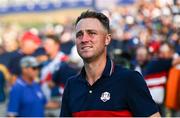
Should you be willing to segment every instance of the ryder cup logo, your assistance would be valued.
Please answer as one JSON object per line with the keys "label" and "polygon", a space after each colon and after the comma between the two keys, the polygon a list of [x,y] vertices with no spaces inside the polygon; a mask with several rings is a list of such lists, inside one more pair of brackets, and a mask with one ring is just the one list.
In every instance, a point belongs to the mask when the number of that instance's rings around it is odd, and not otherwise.
{"label": "ryder cup logo", "polygon": [[100,99],[104,102],[108,101],[109,99],[110,101],[110,93],[108,92],[103,92]]}

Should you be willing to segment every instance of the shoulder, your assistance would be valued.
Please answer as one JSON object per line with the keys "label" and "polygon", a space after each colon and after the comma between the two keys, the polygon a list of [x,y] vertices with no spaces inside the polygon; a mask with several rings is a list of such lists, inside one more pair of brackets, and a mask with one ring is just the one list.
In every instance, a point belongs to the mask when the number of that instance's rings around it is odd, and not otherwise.
{"label": "shoulder", "polygon": [[18,78],[15,83],[12,87],[11,89],[13,90],[20,91],[21,91],[25,88],[26,84]]}
{"label": "shoulder", "polygon": [[19,51],[14,51],[16,52],[12,52],[11,55],[10,63],[13,64],[18,65],[20,60],[24,55],[23,53]]}
{"label": "shoulder", "polygon": [[122,77],[127,77],[125,78],[130,77],[140,75],[140,73],[131,69],[128,69],[123,67],[119,65],[115,65],[114,72],[116,74],[117,74]]}
{"label": "shoulder", "polygon": [[81,81],[82,77],[81,79],[81,74],[79,73],[77,74],[72,76],[67,79],[66,83],[66,87],[67,87],[70,88],[68,87],[72,88],[78,86]]}
{"label": "shoulder", "polygon": [[68,80],[69,84],[70,83],[78,82],[80,80],[81,76],[79,73],[78,74],[71,76]]}
{"label": "shoulder", "polygon": [[11,53],[12,57],[15,58],[22,57],[24,55],[20,50],[16,50],[12,52]]}
{"label": "shoulder", "polygon": [[142,76],[139,72],[129,69],[124,68],[118,65],[116,65],[114,71],[114,75],[118,77],[117,78],[126,80],[128,82],[145,81],[144,80]]}
{"label": "shoulder", "polygon": [[10,90],[10,94],[11,98],[13,95],[14,97],[17,96],[15,97],[19,96],[20,96],[20,95],[24,89],[22,86],[16,83],[15,83]]}

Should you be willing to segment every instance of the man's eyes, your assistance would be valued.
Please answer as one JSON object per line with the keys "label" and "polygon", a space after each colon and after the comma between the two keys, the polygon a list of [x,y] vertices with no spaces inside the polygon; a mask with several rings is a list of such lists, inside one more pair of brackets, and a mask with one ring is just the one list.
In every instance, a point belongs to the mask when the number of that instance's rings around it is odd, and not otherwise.
{"label": "man's eyes", "polygon": [[76,35],[76,38],[83,36],[83,33],[79,32],[81,33],[77,33]]}
{"label": "man's eyes", "polygon": [[[87,31],[87,35],[89,35],[91,37],[97,34],[96,32],[92,31]],[[85,34],[83,32],[79,32],[76,34],[76,38],[79,38],[83,36]]]}
{"label": "man's eyes", "polygon": [[88,34],[90,35],[94,35],[98,33],[90,31],[89,31]]}

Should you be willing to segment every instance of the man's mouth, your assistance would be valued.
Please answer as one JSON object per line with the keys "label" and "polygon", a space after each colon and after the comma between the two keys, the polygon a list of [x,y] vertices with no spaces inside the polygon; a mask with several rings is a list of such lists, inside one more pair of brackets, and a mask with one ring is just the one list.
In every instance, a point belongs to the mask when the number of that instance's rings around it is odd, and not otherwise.
{"label": "man's mouth", "polygon": [[93,47],[91,46],[84,46],[80,49],[85,50],[87,50]]}

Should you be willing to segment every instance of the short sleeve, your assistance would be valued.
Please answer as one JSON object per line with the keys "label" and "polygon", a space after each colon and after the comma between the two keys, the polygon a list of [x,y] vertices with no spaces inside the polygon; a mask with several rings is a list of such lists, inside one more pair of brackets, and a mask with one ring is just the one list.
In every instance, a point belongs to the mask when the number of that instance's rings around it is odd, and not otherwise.
{"label": "short sleeve", "polygon": [[18,116],[18,114],[20,107],[21,95],[20,97],[21,93],[20,95],[21,91],[21,88],[17,86],[13,86],[10,92],[9,97],[9,101],[8,105],[7,114],[8,115]]}
{"label": "short sleeve", "polygon": [[146,84],[143,78],[138,72],[134,71],[133,70],[131,74],[128,75],[130,75],[128,79],[128,85],[129,83],[128,90],[128,105],[133,114],[133,116],[138,117],[147,117],[152,115],[157,112],[158,112],[158,109],[156,104],[153,100],[148,89]]}
{"label": "short sleeve", "polygon": [[69,98],[69,86],[70,88],[69,84],[69,80],[68,80],[65,86],[64,93],[63,94],[62,103],[60,117],[72,117],[72,114],[70,110],[68,102]]}

